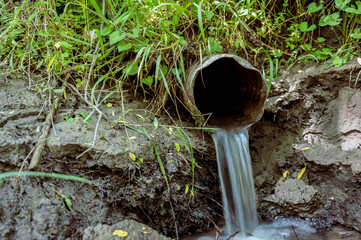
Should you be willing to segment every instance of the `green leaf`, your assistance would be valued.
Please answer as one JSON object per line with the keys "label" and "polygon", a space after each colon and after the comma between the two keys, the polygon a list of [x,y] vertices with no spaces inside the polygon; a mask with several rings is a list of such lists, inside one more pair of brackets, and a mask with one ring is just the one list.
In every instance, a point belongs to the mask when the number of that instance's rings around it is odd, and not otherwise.
{"label": "green leaf", "polygon": [[48,32],[47,34],[46,31],[43,29],[38,32],[36,33],[40,36],[47,37],[48,36]]}
{"label": "green leaf", "polygon": [[36,69],[38,69],[43,65],[44,61],[45,60],[41,60],[41,62],[40,60],[36,67]]}
{"label": "green leaf", "polygon": [[[361,3],[360,1],[356,1],[356,6],[352,4],[351,7],[345,9],[345,11],[353,14],[361,14]],[[357,5],[357,10],[356,8]]]}
{"label": "green leaf", "polygon": [[207,22],[208,21],[210,21],[214,14],[213,12],[206,10],[205,12]]}
{"label": "green leaf", "polygon": [[72,48],[72,45],[67,42],[63,41],[61,41],[59,42],[62,47],[68,48]]}
{"label": "green leaf", "polygon": [[340,17],[339,19],[340,13],[338,12],[328,15],[324,16],[322,16],[320,20],[319,25],[323,27],[324,26],[330,25],[331,26],[335,26],[339,24],[342,20]]}
{"label": "green leaf", "polygon": [[126,34],[124,33],[120,33],[120,31],[116,31],[112,33],[111,33],[109,37],[110,44],[112,45],[122,40],[126,37]]}
{"label": "green leaf", "polygon": [[154,80],[152,76],[147,76],[147,78],[143,78],[142,77],[141,82],[149,86],[150,87],[151,87],[153,83],[153,79]]}
{"label": "green leaf", "polygon": [[47,71],[49,71],[57,55],[55,54],[51,60],[49,62],[47,66]]}
{"label": "green leaf", "polygon": [[63,200],[62,203],[66,209],[70,211],[72,210],[71,208],[72,204],[70,199],[65,195],[62,195]]}
{"label": "green leaf", "polygon": [[313,30],[317,27],[315,26],[317,25],[313,24],[309,27],[308,28],[308,23],[306,22],[302,22],[299,26],[300,30],[303,32],[308,32]]}
{"label": "green leaf", "polygon": [[318,37],[316,41],[319,43],[323,43],[322,42],[326,41],[326,39],[322,37]]}
{"label": "green leaf", "polygon": [[135,28],[132,30],[133,34],[132,33],[133,37],[138,38],[139,36],[140,30],[137,28]]}
{"label": "green leaf", "polygon": [[155,116],[154,120],[153,125],[154,123],[155,130],[157,130],[159,125],[157,118]]}
{"label": "green leaf", "polygon": [[90,0],[91,3],[96,11],[96,13],[100,15],[101,16],[103,16],[102,12],[99,6],[96,1],[97,0]]}
{"label": "green leaf", "polygon": [[172,68],[172,71],[171,72],[175,75],[177,75],[178,72],[178,76],[181,72],[181,69],[180,68],[176,69],[178,68]]}
{"label": "green leaf", "polygon": [[134,64],[132,63],[130,64],[129,64],[125,70],[125,71],[129,76],[134,75],[138,72],[139,67],[138,64],[134,63]]}
{"label": "green leaf", "polygon": [[[166,75],[167,71],[168,73],[168,69],[167,65],[161,65],[163,66],[159,66],[161,67],[159,68],[163,75]],[[162,79],[161,73],[159,76],[158,74],[158,80]]]}
{"label": "green leaf", "polygon": [[310,51],[312,50],[312,44],[302,44],[300,47],[305,50]]}
{"label": "green leaf", "polygon": [[322,51],[324,54],[332,55],[332,50],[328,48],[323,48]]}
{"label": "green leaf", "polygon": [[88,119],[85,121],[89,123],[90,122],[90,118],[88,118],[89,115],[85,113],[79,113],[84,119]]}
{"label": "green leaf", "polygon": [[344,61],[338,56],[337,56],[332,60],[332,64],[337,67],[339,67],[343,65],[344,63]]}
{"label": "green leaf", "polygon": [[318,11],[322,9],[323,5],[324,4],[321,4],[318,6],[317,7],[315,2],[312,2],[312,3],[308,5],[308,11],[310,14]]}
{"label": "green leaf", "polygon": [[57,93],[61,93],[65,90],[63,89],[54,89],[54,92]]}
{"label": "green leaf", "polygon": [[75,121],[74,118],[66,116],[66,121],[70,123],[74,122]]}
{"label": "green leaf", "polygon": [[131,49],[133,45],[130,43],[124,42],[126,41],[121,41],[117,46],[117,48],[119,52],[125,51]]}
{"label": "green leaf", "polygon": [[106,25],[101,32],[100,31],[101,36],[107,36],[111,34],[112,32],[113,34],[114,26],[110,24],[108,25]]}
{"label": "green leaf", "polygon": [[217,44],[214,40],[215,39],[210,38],[209,40],[208,38],[208,47],[206,49],[207,54],[211,54],[217,52],[217,53],[221,53],[223,49],[223,47]]}
{"label": "green leaf", "polygon": [[336,8],[341,10],[345,10],[347,5],[352,1],[350,0],[335,0],[335,6]]}
{"label": "green leaf", "polygon": [[350,34],[351,37],[357,39],[361,39],[361,33],[359,28],[355,28],[357,29],[354,29],[354,33]]}

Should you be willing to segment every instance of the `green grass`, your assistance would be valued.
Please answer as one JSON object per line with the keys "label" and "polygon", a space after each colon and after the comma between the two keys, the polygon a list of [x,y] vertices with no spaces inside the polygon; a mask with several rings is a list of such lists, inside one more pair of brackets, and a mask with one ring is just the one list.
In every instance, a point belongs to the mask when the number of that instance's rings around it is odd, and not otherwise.
{"label": "green grass", "polygon": [[73,181],[77,181],[85,183],[92,184],[92,181],[81,177],[69,175],[54,173],[40,172],[26,171],[23,171],[19,172],[10,172],[0,173],[0,181],[6,178],[22,176],[28,176],[47,177],[61,179],[69,180]]}

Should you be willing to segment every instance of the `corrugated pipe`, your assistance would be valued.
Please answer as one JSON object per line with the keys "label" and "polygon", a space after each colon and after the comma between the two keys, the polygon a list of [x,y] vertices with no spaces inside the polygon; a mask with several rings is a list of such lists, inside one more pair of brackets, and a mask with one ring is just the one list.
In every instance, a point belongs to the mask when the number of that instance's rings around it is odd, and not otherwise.
{"label": "corrugated pipe", "polygon": [[260,72],[244,59],[235,55],[227,54],[218,54],[205,57],[202,61],[194,64],[188,71],[185,102],[189,111],[195,116],[202,115],[209,125],[224,128],[246,127],[258,121],[264,113],[264,106],[267,90],[267,86]]}

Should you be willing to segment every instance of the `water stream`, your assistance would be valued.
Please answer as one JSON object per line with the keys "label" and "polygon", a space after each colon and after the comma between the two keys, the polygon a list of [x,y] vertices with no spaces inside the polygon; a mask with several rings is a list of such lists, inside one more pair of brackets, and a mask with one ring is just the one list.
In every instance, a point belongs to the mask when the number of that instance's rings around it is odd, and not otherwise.
{"label": "water stream", "polygon": [[271,223],[266,223],[258,224],[258,219],[256,205],[256,196],[254,186],[250,154],[249,150],[248,131],[245,129],[234,129],[230,130],[219,130],[212,136],[216,147],[218,168],[223,198],[223,205],[225,224],[219,237],[216,229],[210,230],[209,232],[197,234],[190,236],[184,239],[191,240],[259,240],[333,240],[343,239],[348,240],[361,239],[359,234],[353,230],[335,226],[328,231],[324,230],[317,231],[309,222],[304,220],[279,217]]}
{"label": "water stream", "polygon": [[224,231],[225,235],[230,235],[238,233],[239,237],[244,238],[255,230],[258,224],[258,220],[256,206],[256,199],[253,178],[250,154],[249,151],[248,131],[245,129],[233,129],[231,130],[219,130],[213,137],[216,147],[218,168],[223,198],[223,203],[225,222],[225,226]]}
{"label": "water stream", "polygon": [[216,147],[218,168],[223,198],[223,205],[225,224],[222,235],[219,239],[260,240],[260,239],[267,240],[292,239],[292,235],[302,235],[317,232],[308,222],[300,220],[284,219],[280,219],[270,224],[266,224],[258,225],[258,219],[256,205],[256,197],[253,178],[251,160],[249,149],[249,142],[248,131],[245,129],[233,129],[229,130],[219,130],[212,136]]}

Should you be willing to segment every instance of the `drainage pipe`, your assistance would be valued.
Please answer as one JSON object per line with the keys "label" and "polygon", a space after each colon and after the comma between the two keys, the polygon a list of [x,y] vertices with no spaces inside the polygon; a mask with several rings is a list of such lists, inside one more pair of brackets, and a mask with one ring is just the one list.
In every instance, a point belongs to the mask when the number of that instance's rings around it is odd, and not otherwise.
{"label": "drainage pipe", "polygon": [[202,117],[209,125],[224,128],[246,127],[258,121],[264,113],[264,106],[267,90],[267,85],[260,72],[244,59],[235,55],[227,54],[217,54],[208,56],[203,58],[202,62],[198,62],[192,65],[188,72],[185,97],[185,104],[194,117]]}

